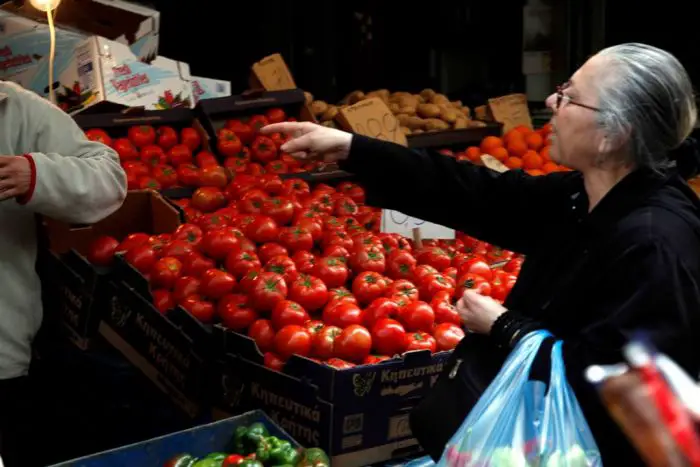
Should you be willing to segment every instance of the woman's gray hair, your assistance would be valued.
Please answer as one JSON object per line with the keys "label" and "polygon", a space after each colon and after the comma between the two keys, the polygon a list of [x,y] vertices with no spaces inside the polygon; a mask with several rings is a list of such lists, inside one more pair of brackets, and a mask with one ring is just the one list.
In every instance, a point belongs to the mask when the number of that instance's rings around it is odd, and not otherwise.
{"label": "woman's gray hair", "polygon": [[627,139],[627,149],[628,159],[624,162],[639,166],[645,166],[656,170],[668,166],[667,153],[677,147],[691,134],[697,120],[697,110],[691,81],[685,69],[673,55],[656,47],[637,43],[626,43],[604,49],[598,54],[608,60],[599,84],[599,123],[609,137]]}

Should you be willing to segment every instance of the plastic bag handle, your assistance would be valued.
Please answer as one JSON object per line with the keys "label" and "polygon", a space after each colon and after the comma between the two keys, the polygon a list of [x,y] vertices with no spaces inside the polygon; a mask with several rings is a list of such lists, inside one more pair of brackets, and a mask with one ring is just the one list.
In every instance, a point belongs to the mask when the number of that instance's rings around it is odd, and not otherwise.
{"label": "plastic bag handle", "polygon": [[553,336],[548,335],[541,343],[539,348],[530,368],[528,376],[528,381],[539,381],[544,383],[546,387],[545,394],[547,394],[549,390],[550,385],[552,362],[552,352],[554,345],[557,341]]}

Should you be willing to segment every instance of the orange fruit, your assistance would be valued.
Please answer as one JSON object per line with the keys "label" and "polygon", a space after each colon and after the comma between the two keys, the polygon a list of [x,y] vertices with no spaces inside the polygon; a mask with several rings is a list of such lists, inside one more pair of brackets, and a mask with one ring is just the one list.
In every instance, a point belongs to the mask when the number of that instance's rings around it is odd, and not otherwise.
{"label": "orange fruit", "polygon": [[542,128],[543,132],[547,133],[551,133],[553,127],[551,123],[546,123]]}
{"label": "orange fruit", "polygon": [[481,148],[482,153],[490,154],[491,150],[497,147],[503,147],[503,143],[500,137],[493,136],[486,136],[482,141],[480,145],[480,150]]}
{"label": "orange fruit", "polygon": [[510,156],[519,157],[523,157],[528,150],[528,146],[523,139],[514,139],[509,142],[507,148]]}
{"label": "orange fruit", "polygon": [[503,142],[506,147],[511,141],[516,140],[522,140],[523,138],[523,134],[516,130],[515,129],[508,131],[503,137]]}
{"label": "orange fruit", "polygon": [[521,158],[515,157],[510,157],[506,160],[505,164],[508,168],[513,169],[517,169],[522,168],[523,164],[523,162]]}
{"label": "orange fruit", "polygon": [[545,173],[551,173],[556,172],[560,170],[558,165],[553,162],[549,161],[551,162],[547,162],[543,165],[541,170]]}
{"label": "orange fruit", "polygon": [[524,125],[518,125],[513,129],[523,134],[524,135],[526,135],[532,132],[533,130],[528,127]]}
{"label": "orange fruit", "polygon": [[475,146],[471,146],[466,149],[465,153],[469,161],[475,161],[479,160],[480,156],[481,156],[482,152],[480,148]]}
{"label": "orange fruit", "polygon": [[547,145],[542,148],[539,152],[540,155],[544,161],[551,161],[550,150],[551,146]]}
{"label": "orange fruit", "polygon": [[491,150],[488,154],[489,154],[501,162],[503,162],[508,159],[509,155],[509,152],[503,147],[496,147]]}
{"label": "orange fruit", "polygon": [[539,151],[544,145],[544,138],[539,134],[534,132],[525,136],[525,141],[530,149],[535,151]]}
{"label": "orange fruit", "polygon": [[528,150],[522,157],[523,161],[523,167],[526,169],[541,169],[543,165],[543,160],[537,152],[532,150]]}
{"label": "orange fruit", "polygon": [[526,171],[529,175],[536,176],[541,176],[546,174],[541,170],[537,169],[529,169],[531,170],[526,170]]}

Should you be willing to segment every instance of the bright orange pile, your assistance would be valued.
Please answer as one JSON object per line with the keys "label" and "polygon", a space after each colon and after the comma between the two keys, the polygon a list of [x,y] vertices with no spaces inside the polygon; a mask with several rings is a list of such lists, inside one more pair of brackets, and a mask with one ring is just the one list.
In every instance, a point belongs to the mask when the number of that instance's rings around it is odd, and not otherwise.
{"label": "bright orange pile", "polygon": [[481,155],[488,154],[494,157],[512,169],[523,169],[531,175],[542,175],[554,172],[571,170],[552,161],[549,154],[550,150],[549,137],[552,129],[549,123],[537,130],[532,130],[524,126],[517,127],[507,132],[503,137],[487,136],[481,142],[480,146],[470,146],[462,153],[454,155],[460,160],[467,160],[479,164]]}

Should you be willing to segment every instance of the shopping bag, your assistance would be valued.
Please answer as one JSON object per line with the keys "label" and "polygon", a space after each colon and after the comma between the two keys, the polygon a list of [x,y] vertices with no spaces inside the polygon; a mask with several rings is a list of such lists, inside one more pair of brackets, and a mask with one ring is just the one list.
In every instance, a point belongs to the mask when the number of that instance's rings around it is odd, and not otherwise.
{"label": "shopping bag", "polygon": [[550,353],[552,361],[548,384],[530,377],[531,368],[543,341],[551,336],[547,331],[536,331],[525,336],[511,353],[498,374],[447,445],[437,466],[447,467],[572,467],[600,465],[598,451],[575,397],[566,380],[561,353],[561,342],[557,342]]}
{"label": "shopping bag", "polygon": [[543,461],[540,465],[547,467],[575,467],[598,466],[602,465],[600,454],[594,439],[573,391],[567,381],[562,352],[562,341],[557,341],[552,348],[551,373],[549,389],[544,399],[538,450]]}

